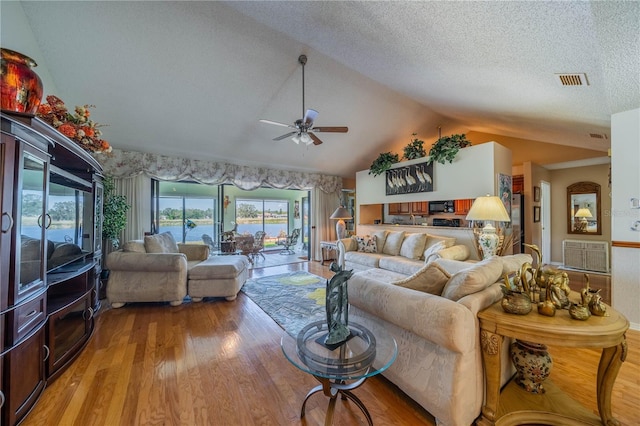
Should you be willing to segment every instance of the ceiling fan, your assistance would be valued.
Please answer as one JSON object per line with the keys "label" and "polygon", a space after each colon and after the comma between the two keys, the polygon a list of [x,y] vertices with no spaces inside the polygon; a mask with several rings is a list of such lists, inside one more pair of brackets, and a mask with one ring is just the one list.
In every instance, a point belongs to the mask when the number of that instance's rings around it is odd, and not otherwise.
{"label": "ceiling fan", "polygon": [[323,143],[314,133],[319,132],[329,132],[346,133],[349,127],[335,127],[314,127],[314,122],[318,115],[318,111],[311,109],[305,110],[305,100],[304,91],[305,87],[304,80],[304,70],[307,60],[306,55],[300,55],[298,61],[302,66],[302,108],[303,118],[296,120],[293,125],[262,119],[259,121],[261,122],[289,128],[294,130],[293,131],[275,138],[273,140],[280,140],[291,137],[296,144],[303,143],[307,145],[314,144],[315,146]]}

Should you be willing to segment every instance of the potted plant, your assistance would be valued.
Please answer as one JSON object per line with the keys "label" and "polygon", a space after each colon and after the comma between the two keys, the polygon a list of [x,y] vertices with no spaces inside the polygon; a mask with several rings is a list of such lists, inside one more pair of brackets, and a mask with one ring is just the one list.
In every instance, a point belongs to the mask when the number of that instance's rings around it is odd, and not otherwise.
{"label": "potted plant", "polygon": [[110,243],[113,249],[119,249],[119,236],[122,230],[125,228],[127,219],[126,214],[130,207],[127,203],[126,196],[115,194],[115,186],[112,178],[107,176],[103,182],[104,189],[102,238]]}
{"label": "potted plant", "polygon": [[456,134],[454,135],[441,137],[437,140],[429,151],[428,162],[430,164],[434,161],[443,164],[447,162],[451,163],[454,159],[460,149],[471,145],[471,142],[467,140],[465,134]]}
{"label": "potted plant", "polygon": [[403,158],[407,160],[411,160],[427,156],[426,155],[426,152],[423,146],[424,142],[425,141],[417,139],[417,134],[413,133],[412,135],[414,138],[409,144],[404,147],[404,153]]}
{"label": "potted plant", "polygon": [[370,167],[369,174],[374,174],[372,175],[377,176],[383,173],[391,167],[395,163],[399,162],[399,154],[389,152],[385,152],[380,154],[376,160],[372,163]]}

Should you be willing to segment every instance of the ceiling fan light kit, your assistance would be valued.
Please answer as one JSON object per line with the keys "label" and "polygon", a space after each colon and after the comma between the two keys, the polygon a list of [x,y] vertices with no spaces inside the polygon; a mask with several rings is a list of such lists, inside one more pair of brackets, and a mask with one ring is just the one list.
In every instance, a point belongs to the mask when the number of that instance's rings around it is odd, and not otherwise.
{"label": "ceiling fan light kit", "polygon": [[303,117],[295,121],[293,125],[287,124],[261,118],[260,122],[289,128],[293,131],[277,137],[272,140],[277,141],[291,137],[292,141],[298,144],[302,143],[308,146],[312,144],[319,145],[323,143],[313,132],[323,132],[344,133],[348,132],[348,127],[344,126],[318,127],[312,127],[319,113],[313,109],[309,109],[305,110],[305,89],[304,70],[307,60],[306,55],[300,55],[298,61],[302,66],[302,109]]}

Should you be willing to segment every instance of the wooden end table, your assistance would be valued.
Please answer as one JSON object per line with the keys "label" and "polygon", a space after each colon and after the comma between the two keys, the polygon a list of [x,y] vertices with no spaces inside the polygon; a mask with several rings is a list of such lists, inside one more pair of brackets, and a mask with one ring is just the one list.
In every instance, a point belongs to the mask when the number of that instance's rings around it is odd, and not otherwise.
{"label": "wooden end table", "polygon": [[[483,361],[486,380],[486,395],[481,417],[476,424],[481,425],[555,424],[574,425],[620,425],[611,413],[611,392],[618,373],[627,352],[625,333],[629,326],[628,320],[613,308],[607,307],[608,316],[602,317],[592,316],[586,321],[572,320],[567,310],[558,310],[553,318],[538,314],[535,306],[528,315],[517,315],[505,313],[499,302],[478,314],[480,327]],[[512,379],[501,391],[501,353],[506,336],[525,341],[564,347],[601,348],[602,352],[597,372],[597,399],[599,418],[560,390],[549,380],[544,381],[545,394],[533,394],[525,391]],[[577,302],[579,295],[573,292],[569,298]]]}

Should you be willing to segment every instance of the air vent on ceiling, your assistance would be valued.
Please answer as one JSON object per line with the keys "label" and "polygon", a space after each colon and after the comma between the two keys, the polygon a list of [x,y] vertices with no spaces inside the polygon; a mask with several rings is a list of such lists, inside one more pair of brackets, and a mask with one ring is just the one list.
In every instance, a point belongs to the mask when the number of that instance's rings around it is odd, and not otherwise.
{"label": "air vent on ceiling", "polygon": [[592,138],[597,139],[607,140],[608,138],[606,134],[591,133],[588,135]]}
{"label": "air vent on ceiling", "polygon": [[559,81],[560,85],[565,86],[584,86],[589,85],[586,74],[582,73],[563,73],[561,74],[556,74]]}

